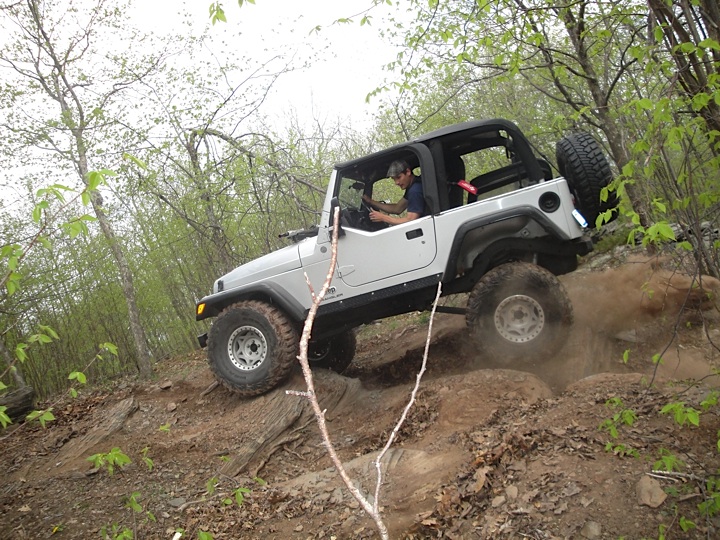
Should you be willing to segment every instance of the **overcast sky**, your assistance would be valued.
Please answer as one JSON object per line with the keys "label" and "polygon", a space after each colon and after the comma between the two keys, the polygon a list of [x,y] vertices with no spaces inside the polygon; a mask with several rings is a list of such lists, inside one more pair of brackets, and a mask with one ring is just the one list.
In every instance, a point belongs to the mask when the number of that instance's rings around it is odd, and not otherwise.
{"label": "overcast sky", "polygon": [[[379,34],[391,7],[384,5],[372,10],[372,25],[360,26],[360,16],[351,24],[332,24],[337,18],[354,16],[371,6],[371,0],[255,0],[255,4],[245,3],[241,9],[236,0],[223,0],[228,22],[215,24],[211,30],[246,54],[256,49],[259,56],[266,55],[265,49],[287,49],[296,53],[299,59],[313,57],[311,68],[282,75],[264,109],[265,114],[282,118],[292,108],[308,120],[312,120],[313,115],[321,118],[337,116],[350,119],[354,127],[359,128],[370,125],[370,118],[378,103],[377,99],[365,104],[365,96],[390,76],[382,67],[395,58],[396,50],[381,38]],[[210,0],[157,0],[149,1],[137,0],[136,15],[142,27],[155,32],[177,31],[181,17],[178,12],[187,12],[199,30],[210,24],[209,13]],[[311,33],[312,29],[319,25],[323,27],[318,33]]]}

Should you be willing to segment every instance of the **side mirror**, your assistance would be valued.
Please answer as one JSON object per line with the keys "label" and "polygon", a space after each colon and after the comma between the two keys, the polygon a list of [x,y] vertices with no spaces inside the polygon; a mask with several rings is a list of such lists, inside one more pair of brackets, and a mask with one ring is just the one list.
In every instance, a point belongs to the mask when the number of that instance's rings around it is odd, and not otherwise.
{"label": "side mirror", "polygon": [[[330,216],[330,232],[333,229],[335,210],[340,208],[340,203],[338,197],[334,197],[331,199]],[[340,209],[341,215],[338,224],[339,229],[338,230],[338,238],[344,237],[345,233],[341,226],[342,218],[342,212]]]}

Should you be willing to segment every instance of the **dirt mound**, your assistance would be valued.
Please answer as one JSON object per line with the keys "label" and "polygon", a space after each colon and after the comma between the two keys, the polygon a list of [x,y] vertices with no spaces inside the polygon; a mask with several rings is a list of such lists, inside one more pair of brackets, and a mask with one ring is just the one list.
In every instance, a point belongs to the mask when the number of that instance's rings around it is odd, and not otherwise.
{"label": "dirt mound", "polygon": [[[699,410],[711,387],[717,388],[717,350],[710,340],[720,335],[717,313],[691,279],[652,262],[631,261],[614,270],[576,272],[562,278],[575,307],[576,321],[563,351],[539,364],[511,365],[479,356],[466,336],[463,317],[442,315],[435,322],[426,377],[398,441],[383,463],[384,481],[380,502],[392,538],[577,538],[656,537],[661,524],[678,533],[680,516],[696,522],[682,537],[708,538],[720,525],[715,517],[701,518],[697,509],[705,488],[700,480],[720,467],[716,445],[720,418],[714,411],[703,415],[699,428],[680,428],[658,411],[682,389],[682,402]],[[167,539],[183,528],[186,538],[196,538],[199,531],[211,532],[215,538],[374,538],[374,526],[342,486],[323,448],[305,400],[284,392],[305,387],[298,372],[280,389],[254,399],[239,399],[220,388],[207,392],[213,380],[201,352],[157,364],[158,382],[146,386],[129,381],[55,406],[56,421],[44,430],[28,424],[2,438],[0,452],[7,471],[0,492],[0,538],[93,538],[105,526],[113,539],[125,526],[138,538]],[[362,492],[373,494],[376,471],[373,461],[404,408],[422,359],[427,320],[409,315],[361,329],[358,356],[344,376],[318,370],[315,381],[337,450]],[[116,447],[133,461],[109,475],[105,469],[96,470],[86,457]],[[648,477],[654,461],[672,455],[684,462],[684,476]],[[690,389],[668,385],[667,380],[703,378],[703,384]],[[622,411],[633,411],[633,422],[613,421],[618,437],[611,436],[608,420],[625,418]],[[707,290],[718,286],[709,278],[702,283]],[[651,359],[663,352],[661,365]],[[693,306],[677,317],[681,306]]]}

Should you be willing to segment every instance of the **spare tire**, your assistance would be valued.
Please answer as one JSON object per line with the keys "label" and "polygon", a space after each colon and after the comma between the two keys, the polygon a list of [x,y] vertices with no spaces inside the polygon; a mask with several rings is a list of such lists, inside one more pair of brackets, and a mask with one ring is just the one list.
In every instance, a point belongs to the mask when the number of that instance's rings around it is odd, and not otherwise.
{"label": "spare tire", "polygon": [[[612,180],[612,174],[608,160],[596,140],[589,133],[574,133],[563,138],[556,144],[556,156],[560,173],[567,181],[575,200],[575,205],[588,222],[591,227],[595,226],[596,220],[599,215],[618,205],[619,199],[614,191],[609,192],[608,200],[603,202],[600,197],[602,189],[609,185]],[[617,217],[617,212],[613,212],[609,222]]]}

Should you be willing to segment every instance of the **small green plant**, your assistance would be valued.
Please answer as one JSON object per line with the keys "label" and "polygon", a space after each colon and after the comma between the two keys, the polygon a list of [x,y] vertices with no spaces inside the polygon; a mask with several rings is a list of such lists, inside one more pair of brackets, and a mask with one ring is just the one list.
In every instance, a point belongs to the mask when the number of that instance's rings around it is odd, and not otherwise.
{"label": "small green plant", "polygon": [[611,452],[620,457],[630,456],[632,457],[639,458],[640,456],[639,452],[635,449],[627,445],[621,443],[619,444],[613,444],[612,442],[608,442],[605,446],[605,452]]}
{"label": "small green plant", "polygon": [[0,406],[0,424],[2,424],[2,428],[5,429],[8,425],[12,423],[12,421],[8,415],[4,412],[8,409],[7,408],[6,406]]}
{"label": "small green plant", "polygon": [[125,500],[125,507],[130,509],[137,513],[144,511],[142,507],[138,501],[140,497],[140,492],[134,492]]}
{"label": "small green plant", "polygon": [[701,406],[704,411],[706,411],[715,406],[717,406],[720,393],[717,391],[713,391],[701,402]]}
{"label": "small green plant", "polygon": [[219,479],[216,477],[211,477],[206,483],[206,490],[209,495],[213,495],[215,492],[216,488],[219,483]]}
{"label": "small green plant", "polygon": [[[72,381],[77,381],[80,385],[85,385],[87,381],[85,374],[79,371],[74,371],[69,374],[68,379]],[[75,387],[71,387],[69,391],[72,397],[75,398],[77,397],[78,393]]]}
{"label": "small green plant", "polygon": [[37,419],[43,428],[46,428],[46,423],[55,420],[55,418],[51,411],[52,411],[52,407],[42,411],[37,410],[30,413],[26,416],[26,421],[31,421]]}
{"label": "small green plant", "polygon": [[698,507],[703,517],[711,517],[720,513],[720,476],[716,476],[708,479],[705,485],[705,500],[698,505]]}
{"label": "small green plant", "polygon": [[700,412],[692,407],[686,406],[684,402],[680,401],[667,404],[660,411],[661,414],[672,414],[675,421],[681,426],[688,424],[698,427],[700,420]]}
{"label": "small green plant", "polygon": [[133,540],[134,536],[133,531],[126,527],[122,527],[117,524],[113,524],[110,526],[103,526],[100,530],[100,535],[103,539],[118,540]]}
{"label": "small green plant", "polygon": [[170,431],[171,424],[169,423],[167,423],[162,425],[157,429],[160,431],[164,432],[169,433]]}
{"label": "small green plant", "polygon": [[103,467],[107,469],[109,475],[113,475],[116,466],[121,468],[132,462],[129,457],[121,451],[119,447],[113,447],[109,453],[97,453],[85,459],[92,462],[95,468],[99,469]]}
{"label": "small green plant", "polygon": [[263,479],[260,477],[254,477],[253,479],[258,485],[263,486],[267,485],[267,482]]}
{"label": "small green plant", "polygon": [[630,456],[638,458],[640,456],[637,450],[626,444],[613,442],[619,437],[619,432],[618,428],[624,425],[631,426],[637,421],[637,415],[633,410],[625,408],[622,399],[618,397],[607,399],[605,406],[615,411],[612,417],[606,419],[600,424],[599,429],[606,431],[614,441],[608,441],[605,446],[605,450],[621,457]]}
{"label": "small green plant", "polygon": [[661,448],[659,452],[660,455],[658,460],[653,463],[653,470],[658,471],[667,471],[665,472],[679,471],[685,467],[685,463],[675,455],[671,453],[665,448]]}
{"label": "small green plant", "polygon": [[687,532],[696,528],[696,524],[693,521],[689,520],[683,516],[682,515],[679,519],[679,525],[683,532]]}
{"label": "small green plant", "polygon": [[152,459],[147,456],[147,455],[149,451],[149,447],[145,447],[140,451],[141,457],[141,458],[145,464],[148,468],[148,469],[151,473],[154,467],[154,463]]}
{"label": "small green plant", "polygon": [[240,508],[243,504],[245,499],[245,495],[250,494],[252,490],[242,487],[240,487],[233,491],[233,495],[236,503]]}
{"label": "small green plant", "polygon": [[214,540],[214,538],[212,534],[201,530],[201,531],[198,532],[198,537],[197,535],[198,540]]}
{"label": "small green plant", "polygon": [[611,418],[606,419],[600,424],[599,428],[608,432],[613,439],[618,439],[618,426],[623,425],[632,426],[637,419],[636,413],[631,409],[624,408],[624,404],[621,398],[615,397],[607,400],[604,406],[616,411]]}
{"label": "small green plant", "polygon": [[141,495],[139,492],[134,492],[125,499],[125,507],[129,509],[136,513],[142,513],[144,510],[148,521],[156,522],[156,519],[153,513],[149,511],[145,511],[143,507],[140,503]]}

